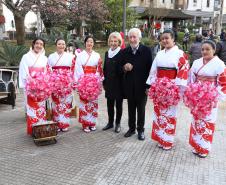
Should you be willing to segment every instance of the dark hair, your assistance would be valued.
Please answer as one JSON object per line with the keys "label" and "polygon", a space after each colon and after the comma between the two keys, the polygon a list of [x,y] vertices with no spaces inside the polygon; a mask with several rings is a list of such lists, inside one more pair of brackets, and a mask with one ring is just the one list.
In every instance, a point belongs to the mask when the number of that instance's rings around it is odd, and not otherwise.
{"label": "dark hair", "polygon": [[196,34],[196,39],[195,37],[196,42],[202,42],[202,35],[200,34]]}
{"label": "dark hair", "polygon": [[166,30],[162,32],[164,33],[161,34],[168,33],[171,35],[171,38],[175,39],[175,34],[173,30],[169,29]]}
{"label": "dark hair", "polygon": [[66,42],[65,41],[64,39],[60,37],[61,38],[57,38],[55,42],[55,45],[57,45],[58,41],[62,40],[62,41]]}
{"label": "dark hair", "polygon": [[45,49],[45,40],[41,38],[37,38],[33,40],[32,43],[32,49],[34,49],[34,44],[35,46],[36,41],[41,40],[43,42],[43,46]]}
{"label": "dark hair", "polygon": [[214,41],[210,40],[206,40],[202,42],[202,45],[207,44],[209,44],[215,51],[216,49],[216,45]]}
{"label": "dark hair", "polygon": [[87,36],[84,40],[84,44],[86,44],[86,43],[89,38],[93,39],[94,43],[95,41],[93,37],[89,35],[90,36]]}

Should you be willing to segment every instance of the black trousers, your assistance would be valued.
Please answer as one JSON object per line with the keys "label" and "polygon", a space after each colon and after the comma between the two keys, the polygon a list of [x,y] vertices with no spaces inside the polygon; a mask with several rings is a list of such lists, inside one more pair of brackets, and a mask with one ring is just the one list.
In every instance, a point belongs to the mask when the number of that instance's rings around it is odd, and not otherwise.
{"label": "black trousers", "polygon": [[121,121],[122,111],[122,106],[123,100],[122,98],[118,99],[115,99],[107,98],[107,102],[108,118],[109,118],[108,123],[113,125],[114,121],[114,116],[115,112],[114,108],[116,103],[116,122],[115,120],[116,126],[118,123],[119,125]]}
{"label": "black trousers", "polygon": [[135,131],[136,129],[136,111],[137,113],[137,130],[138,132],[142,132],[144,131],[145,117],[145,108],[147,101],[147,96],[143,96],[145,97],[138,99],[138,100],[134,98],[135,99],[128,99],[128,111],[129,117],[128,124],[129,128],[131,131]]}

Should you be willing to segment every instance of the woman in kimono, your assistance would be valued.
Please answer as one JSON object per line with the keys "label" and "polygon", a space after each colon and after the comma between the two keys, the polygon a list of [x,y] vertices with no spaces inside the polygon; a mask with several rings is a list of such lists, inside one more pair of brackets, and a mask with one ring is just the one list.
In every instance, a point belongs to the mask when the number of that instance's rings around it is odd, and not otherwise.
{"label": "woman in kimono", "polygon": [[[165,77],[175,82],[182,92],[187,83],[189,66],[188,62],[187,57],[182,50],[178,49],[179,48],[175,45],[174,38],[174,32],[170,30],[165,30],[161,37],[161,44],[163,45],[164,49],[158,52],[153,62],[151,69],[150,74],[146,83],[150,85],[158,79],[156,78],[161,78]],[[152,129],[152,134],[151,136],[153,140],[157,141],[159,147],[165,150],[168,150],[172,148],[174,143],[174,139],[176,127],[177,106],[172,106],[164,110],[160,110],[158,106],[154,104],[154,117]]]}
{"label": "woman in kimono", "polygon": [[[93,49],[94,44],[94,40],[91,36],[87,36],[84,41],[85,45],[85,50],[84,50],[80,53],[78,55],[76,59],[75,70],[74,76],[76,81],[84,74],[95,74],[101,77],[103,77],[102,65],[102,61],[100,56],[99,53],[95,52]],[[91,101],[84,99],[80,97],[79,114],[79,121],[82,125],[83,129],[84,132],[88,133],[91,131],[95,131],[96,129],[96,121],[98,114],[97,115],[98,105],[98,100]]]}
{"label": "woman in kimono", "polygon": [[[211,82],[216,86],[219,93],[219,98],[224,99],[226,95],[226,73],[225,66],[222,60],[221,60],[216,56],[214,54],[216,50],[216,46],[214,42],[210,40],[207,40],[202,43],[202,48],[201,52],[202,54],[202,58],[195,60],[190,71],[189,79],[190,83],[201,82]],[[210,151],[213,138],[213,134],[215,129],[215,124],[217,116],[217,104],[212,110],[210,115],[205,118],[201,120],[195,120],[194,118],[191,124],[189,142],[193,149],[192,152],[200,157],[206,157]]]}
{"label": "woman in kimono", "polygon": [[107,99],[108,121],[107,125],[103,128],[103,130],[107,130],[114,127],[114,112],[115,114],[114,108],[116,104],[116,112],[115,129],[115,133],[119,133],[121,129],[120,124],[122,114],[123,92],[122,80],[123,74],[120,74],[118,68],[119,68],[119,64],[118,64],[120,56],[121,51],[120,53],[122,42],[122,38],[119,32],[114,32],[109,35],[108,43],[110,47],[110,49],[105,53],[104,68],[103,67],[104,79],[103,84],[105,91],[105,96]]}
{"label": "woman in kimono", "polygon": [[43,101],[37,101],[26,95],[26,91],[25,90],[27,78],[30,77],[35,78],[37,73],[44,72],[46,71],[47,62],[47,58],[45,55],[44,46],[45,48],[45,43],[43,39],[39,38],[37,38],[32,42],[32,46],[31,50],[22,57],[19,67],[19,87],[24,89],[25,99],[26,110],[27,130],[27,134],[32,135],[32,125],[41,122],[45,121],[46,119],[45,100]]}
{"label": "woman in kimono", "polygon": [[[69,127],[70,118],[70,114],[72,103],[72,94],[64,95],[63,97],[58,95],[58,94],[53,92],[52,97],[52,104],[53,120],[57,122],[58,124],[58,131],[64,131],[62,132],[68,131]],[[66,42],[62,39],[60,38],[56,40],[56,52],[55,52],[51,54],[50,55],[48,59],[48,65],[52,71],[58,72],[61,70],[69,71],[67,72],[70,73],[74,72],[74,56],[70,53],[65,52],[66,46]]]}

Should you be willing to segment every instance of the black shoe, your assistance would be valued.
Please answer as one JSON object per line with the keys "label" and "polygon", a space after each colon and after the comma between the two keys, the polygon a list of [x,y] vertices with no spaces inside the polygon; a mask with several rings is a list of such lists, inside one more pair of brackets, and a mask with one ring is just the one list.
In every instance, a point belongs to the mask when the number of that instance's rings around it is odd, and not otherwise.
{"label": "black shoe", "polygon": [[138,132],[138,140],[145,140],[145,137],[144,132]]}
{"label": "black shoe", "polygon": [[109,124],[109,123],[101,130],[107,130],[113,128],[113,124]]}
{"label": "black shoe", "polygon": [[129,130],[128,130],[126,134],[125,133],[124,137],[130,137],[135,134],[135,131]]}
{"label": "black shoe", "polygon": [[115,132],[118,133],[121,131],[121,127],[120,124],[116,124],[115,128]]}

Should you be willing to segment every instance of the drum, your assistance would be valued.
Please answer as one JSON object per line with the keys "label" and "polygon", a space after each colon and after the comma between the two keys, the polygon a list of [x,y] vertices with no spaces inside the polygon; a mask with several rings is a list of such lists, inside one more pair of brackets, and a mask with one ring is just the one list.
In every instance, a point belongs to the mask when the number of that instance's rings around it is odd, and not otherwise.
{"label": "drum", "polygon": [[[33,136],[35,144],[41,145],[42,144],[50,144],[55,143],[58,141],[56,140],[57,134],[57,128],[58,130],[57,124],[56,122],[48,121],[44,122],[46,123],[41,123],[35,124],[31,127],[33,127]],[[43,143],[44,142],[46,143]]]}

